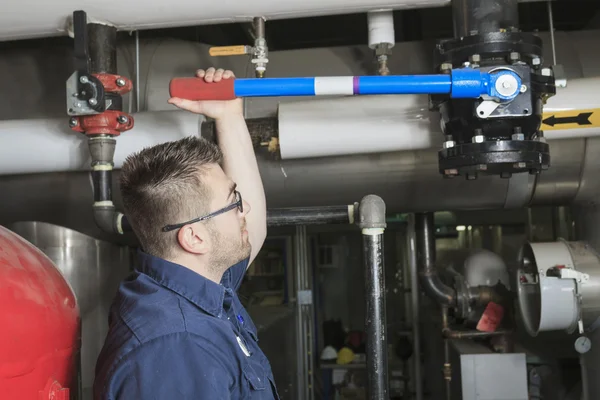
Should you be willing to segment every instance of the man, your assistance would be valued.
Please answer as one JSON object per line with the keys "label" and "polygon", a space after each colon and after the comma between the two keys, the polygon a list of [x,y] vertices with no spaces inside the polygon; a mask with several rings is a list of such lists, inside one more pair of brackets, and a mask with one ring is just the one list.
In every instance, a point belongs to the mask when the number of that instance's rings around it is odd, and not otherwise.
{"label": "man", "polygon": [[[170,399],[278,399],[270,365],[257,343],[256,328],[236,294],[248,266],[256,256],[266,237],[266,209],[264,192],[250,136],[244,120],[241,100],[195,102],[173,98],[169,102],[183,109],[215,118],[219,147],[199,138],[189,138],[148,148],[129,157],[122,167],[120,184],[126,214],[141,244],[139,266],[131,277],[122,283],[110,312],[109,332],[97,363],[93,397],[104,400]],[[198,71],[197,76],[209,83],[232,78],[233,72],[211,69]]]}

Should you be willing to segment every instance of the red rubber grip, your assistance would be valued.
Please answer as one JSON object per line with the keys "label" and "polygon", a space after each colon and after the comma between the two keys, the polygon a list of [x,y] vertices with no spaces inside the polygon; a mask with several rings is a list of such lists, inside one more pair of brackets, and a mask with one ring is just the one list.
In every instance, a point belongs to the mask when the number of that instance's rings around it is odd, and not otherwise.
{"label": "red rubber grip", "polygon": [[234,87],[235,78],[225,79],[218,82],[207,83],[203,78],[190,77],[184,78],[173,78],[170,82],[169,88],[171,97],[175,97],[194,101],[207,100],[231,100],[236,99]]}

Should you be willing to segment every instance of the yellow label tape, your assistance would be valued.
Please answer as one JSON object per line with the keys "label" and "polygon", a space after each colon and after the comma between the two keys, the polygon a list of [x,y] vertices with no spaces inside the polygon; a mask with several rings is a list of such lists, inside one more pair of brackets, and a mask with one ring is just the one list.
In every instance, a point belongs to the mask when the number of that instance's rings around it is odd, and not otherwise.
{"label": "yellow label tape", "polygon": [[595,109],[575,110],[552,112],[544,112],[540,129],[544,131],[555,130],[575,129],[594,128],[600,127],[600,108]]}

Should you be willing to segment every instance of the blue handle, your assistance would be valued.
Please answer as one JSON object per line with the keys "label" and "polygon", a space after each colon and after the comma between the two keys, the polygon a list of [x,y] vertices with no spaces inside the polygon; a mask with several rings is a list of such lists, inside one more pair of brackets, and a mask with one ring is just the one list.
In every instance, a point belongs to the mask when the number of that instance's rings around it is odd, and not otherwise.
{"label": "blue handle", "polygon": [[499,76],[510,74],[516,76],[520,87],[520,78],[513,71],[501,71],[492,75],[475,69],[465,68],[452,70],[452,74],[430,75],[374,76],[309,77],[293,78],[269,78],[235,79],[234,89],[236,97],[270,97],[295,96],[348,95],[425,94],[448,94],[453,98],[478,98],[482,95],[487,95],[505,100],[510,100],[518,95],[518,91],[509,96],[499,96],[493,85]]}

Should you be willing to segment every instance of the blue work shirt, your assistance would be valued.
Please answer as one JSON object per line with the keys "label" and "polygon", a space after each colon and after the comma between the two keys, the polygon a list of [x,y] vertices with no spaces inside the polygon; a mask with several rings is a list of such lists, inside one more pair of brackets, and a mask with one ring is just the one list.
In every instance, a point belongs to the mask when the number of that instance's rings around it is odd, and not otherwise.
{"label": "blue work shirt", "polygon": [[248,259],[233,266],[224,273],[221,285],[209,280],[183,266],[140,252],[141,266],[121,284],[110,311],[108,335],[97,362],[94,386],[94,399],[101,400],[192,399],[196,400],[237,399],[278,399],[270,364],[258,345],[256,328],[236,294],[248,266]]}

